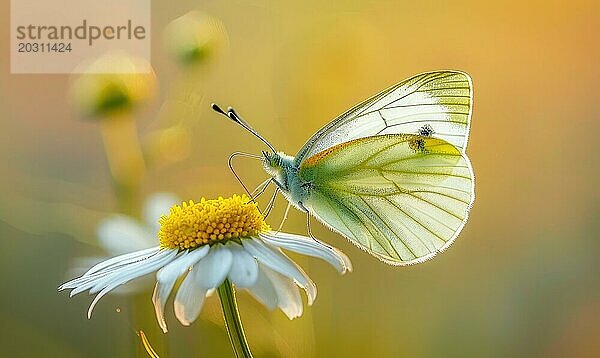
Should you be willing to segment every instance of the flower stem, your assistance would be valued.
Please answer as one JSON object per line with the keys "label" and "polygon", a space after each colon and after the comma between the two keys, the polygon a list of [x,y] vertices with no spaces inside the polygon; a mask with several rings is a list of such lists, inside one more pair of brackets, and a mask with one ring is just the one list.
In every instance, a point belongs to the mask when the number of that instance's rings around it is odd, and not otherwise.
{"label": "flower stem", "polygon": [[139,213],[138,200],[138,193],[141,183],[146,171],[144,157],[139,140],[135,118],[127,114],[116,114],[112,116],[103,118],[100,122],[100,128],[107,158],[121,212],[133,216]]}
{"label": "flower stem", "polygon": [[241,320],[239,313],[235,296],[235,289],[228,279],[222,284],[218,289],[220,299],[223,310],[226,326],[233,349],[237,358],[250,358],[253,357],[244,333]]}

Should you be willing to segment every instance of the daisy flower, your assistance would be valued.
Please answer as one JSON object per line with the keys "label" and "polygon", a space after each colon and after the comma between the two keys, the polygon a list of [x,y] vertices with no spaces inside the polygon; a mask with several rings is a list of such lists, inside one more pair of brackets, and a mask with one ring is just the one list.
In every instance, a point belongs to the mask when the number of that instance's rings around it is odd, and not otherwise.
{"label": "daisy flower", "polygon": [[314,302],[317,292],[316,286],[300,266],[283,253],[281,249],[319,258],[331,264],[342,274],[352,269],[349,259],[340,251],[314,239],[298,235],[272,231],[257,207],[246,195],[198,201],[189,201],[172,207],[169,214],[160,218],[160,228],[158,232],[159,245],[154,247],[114,257],[94,266],[81,276],[63,284],[58,290],[71,289],[71,296],[86,291],[96,295],[88,309],[88,319],[99,299],[119,286],[144,275],[156,272],[156,283],[152,299],[158,322],[163,331],[168,332],[164,316],[165,304],[179,278],[184,278],[176,291],[174,301],[174,310],[176,318],[184,325],[189,325],[198,317],[206,297],[230,281],[235,287],[248,290],[256,299],[270,309],[280,308],[290,319],[300,316],[304,310],[298,287],[306,291],[309,306]]}

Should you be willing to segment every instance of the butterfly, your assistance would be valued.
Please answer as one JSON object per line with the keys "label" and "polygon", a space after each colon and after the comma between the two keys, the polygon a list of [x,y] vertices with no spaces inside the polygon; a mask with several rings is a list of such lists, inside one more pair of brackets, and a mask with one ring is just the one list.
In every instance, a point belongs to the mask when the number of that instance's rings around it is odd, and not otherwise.
{"label": "butterfly", "polygon": [[408,265],[422,262],[433,257],[450,246],[464,227],[474,200],[474,173],[466,153],[471,119],[473,98],[472,81],[468,74],[458,71],[434,71],[420,74],[405,80],[356,105],[324,126],[309,139],[294,157],[278,151],[231,108],[226,112],[213,103],[213,109],[239,124],[266,144],[270,148],[259,156],[265,170],[270,176],[262,191],[272,182],[276,185],[275,196],[278,191],[296,208],[312,216],[362,249],[386,263],[394,265]]}

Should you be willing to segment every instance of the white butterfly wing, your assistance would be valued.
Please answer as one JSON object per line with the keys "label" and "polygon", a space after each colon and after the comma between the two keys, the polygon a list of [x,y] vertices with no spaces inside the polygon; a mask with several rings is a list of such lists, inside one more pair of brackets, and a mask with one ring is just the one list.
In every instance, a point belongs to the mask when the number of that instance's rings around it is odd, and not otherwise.
{"label": "white butterfly wing", "polygon": [[368,137],[340,144],[309,158],[300,166],[298,174],[302,180],[311,184],[311,192],[304,204],[316,218],[358,246],[387,263],[395,265],[407,265],[421,262],[431,258],[451,245],[466,223],[469,210],[474,200],[474,176],[468,158],[453,145],[441,139],[412,135],[395,134]]}
{"label": "white butterfly wing", "polygon": [[472,107],[472,81],[468,74],[457,71],[437,71],[417,75],[393,86],[355,106],[329,123],[308,140],[296,156],[295,163],[299,165],[302,161],[326,149],[341,143],[365,137],[383,134],[420,134],[442,139],[455,146],[464,153],[467,145]]}

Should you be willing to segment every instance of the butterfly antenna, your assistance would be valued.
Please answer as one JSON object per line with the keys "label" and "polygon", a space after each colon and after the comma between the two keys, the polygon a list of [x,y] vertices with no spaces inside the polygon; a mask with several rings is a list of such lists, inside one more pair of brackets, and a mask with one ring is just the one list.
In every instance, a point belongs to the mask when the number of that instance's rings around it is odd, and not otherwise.
{"label": "butterfly antenna", "polygon": [[223,110],[216,104],[212,102],[211,107],[215,112],[223,115],[244,128],[260,140],[269,147],[274,154],[276,151],[274,147],[242,118],[238,115],[236,111],[231,107],[228,108],[227,113]]}

